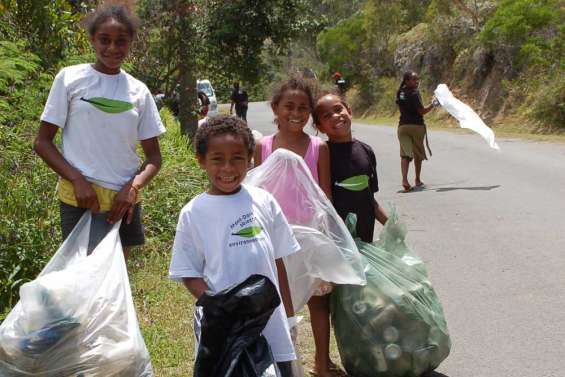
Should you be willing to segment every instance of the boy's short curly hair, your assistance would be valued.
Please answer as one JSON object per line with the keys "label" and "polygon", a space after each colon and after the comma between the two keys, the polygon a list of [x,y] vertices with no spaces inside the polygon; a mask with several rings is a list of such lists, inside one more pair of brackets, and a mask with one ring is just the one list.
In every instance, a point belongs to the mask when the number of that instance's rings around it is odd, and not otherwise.
{"label": "boy's short curly hair", "polygon": [[229,133],[241,137],[250,157],[253,155],[255,148],[255,141],[252,132],[244,121],[234,116],[228,115],[218,115],[209,118],[199,127],[194,137],[193,146],[195,153],[200,156],[204,156],[207,152],[209,140],[211,137]]}

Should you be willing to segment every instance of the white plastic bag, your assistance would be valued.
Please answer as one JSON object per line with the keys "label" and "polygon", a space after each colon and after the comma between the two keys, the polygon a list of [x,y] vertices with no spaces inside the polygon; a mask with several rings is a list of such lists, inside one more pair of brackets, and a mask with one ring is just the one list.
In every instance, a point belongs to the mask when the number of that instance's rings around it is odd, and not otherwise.
{"label": "white plastic bag", "polygon": [[435,90],[434,93],[437,99],[443,108],[459,121],[460,127],[469,129],[477,133],[485,139],[491,148],[498,150],[500,149],[495,140],[495,136],[493,130],[486,125],[476,112],[467,105],[456,98],[449,89],[446,84],[439,84]]}
{"label": "white plastic bag", "polygon": [[302,158],[289,150],[280,148],[274,151],[260,166],[249,171],[244,183],[263,188],[272,194],[279,203],[293,230],[301,248],[299,252],[284,258],[294,309],[298,313],[323,281],[339,284],[365,285],[364,266],[354,241],[342,220],[327,197],[316,183]]}
{"label": "white plastic bag", "polygon": [[140,332],[132,297],[119,234],[119,223],[114,225],[106,237],[100,242],[91,255],[87,256],[91,219],[91,215],[88,211],[80,220],[72,232],[36,279],[20,287],[20,300],[0,326],[0,377],[40,376],[129,377],[152,377],[153,373],[148,352]]}

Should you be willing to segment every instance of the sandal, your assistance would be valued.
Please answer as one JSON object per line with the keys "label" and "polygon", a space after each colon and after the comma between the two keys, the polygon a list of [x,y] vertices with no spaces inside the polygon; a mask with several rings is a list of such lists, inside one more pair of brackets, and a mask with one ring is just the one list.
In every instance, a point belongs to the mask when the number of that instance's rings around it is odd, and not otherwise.
{"label": "sandal", "polygon": [[403,193],[404,192],[406,193],[412,191],[413,189],[413,187],[409,184],[404,184],[402,185],[404,189]]}

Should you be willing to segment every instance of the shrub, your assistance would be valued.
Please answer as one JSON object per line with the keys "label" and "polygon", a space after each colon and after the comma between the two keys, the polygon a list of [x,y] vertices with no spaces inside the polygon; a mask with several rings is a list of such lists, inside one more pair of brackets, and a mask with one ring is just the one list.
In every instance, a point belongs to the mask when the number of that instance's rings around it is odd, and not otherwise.
{"label": "shrub", "polygon": [[563,53],[560,49],[561,43],[555,42],[563,39],[564,33],[564,26],[565,16],[562,10],[562,3],[558,0],[504,0],[498,7],[495,13],[487,22],[480,35],[481,42],[490,48],[500,48],[512,50],[516,57],[516,64],[518,68],[522,68],[529,64],[549,65]]}
{"label": "shrub", "polygon": [[544,125],[548,125],[565,130],[565,76],[561,75],[553,77],[549,85],[543,87],[535,97],[531,114],[535,119]]}

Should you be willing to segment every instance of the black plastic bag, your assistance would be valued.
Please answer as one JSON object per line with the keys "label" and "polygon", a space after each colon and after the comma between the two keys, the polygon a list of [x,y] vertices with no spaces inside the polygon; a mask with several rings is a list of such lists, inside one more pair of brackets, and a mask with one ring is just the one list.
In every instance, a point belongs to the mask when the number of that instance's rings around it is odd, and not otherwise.
{"label": "black plastic bag", "polygon": [[203,307],[203,317],[201,321],[201,335],[193,377],[261,377],[265,371],[275,363],[268,342],[261,333],[272,314],[281,302],[275,285],[266,277],[261,275],[251,275],[244,282],[214,294],[207,292],[198,299],[195,305]]}

